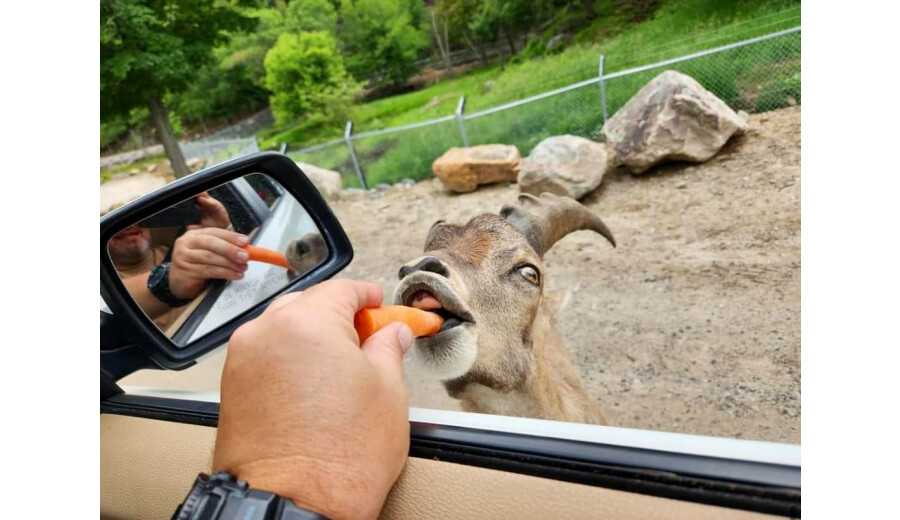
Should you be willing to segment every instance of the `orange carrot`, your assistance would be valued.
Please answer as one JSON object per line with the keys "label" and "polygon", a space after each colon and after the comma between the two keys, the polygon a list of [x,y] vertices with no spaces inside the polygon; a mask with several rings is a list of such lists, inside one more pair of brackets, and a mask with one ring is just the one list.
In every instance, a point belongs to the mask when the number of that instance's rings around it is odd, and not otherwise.
{"label": "orange carrot", "polygon": [[432,312],[424,311],[416,308],[398,305],[367,308],[358,312],[354,319],[354,326],[359,336],[359,340],[361,344],[371,335],[390,323],[399,321],[407,324],[412,330],[414,336],[422,336],[433,335],[439,331],[444,321],[442,317]]}
{"label": "orange carrot", "polygon": [[263,262],[283,267],[287,269],[290,269],[284,254],[280,252],[264,248],[251,245],[248,245],[243,247],[249,253],[249,260]]}

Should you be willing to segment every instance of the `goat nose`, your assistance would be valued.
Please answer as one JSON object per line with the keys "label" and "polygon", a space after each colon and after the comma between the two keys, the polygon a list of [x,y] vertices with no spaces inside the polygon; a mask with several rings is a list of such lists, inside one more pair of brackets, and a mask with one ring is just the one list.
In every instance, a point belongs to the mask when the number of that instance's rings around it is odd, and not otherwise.
{"label": "goat nose", "polygon": [[433,272],[434,273],[449,278],[449,270],[445,264],[435,257],[429,256],[420,259],[414,266],[406,265],[402,266],[399,271],[399,279],[402,279],[410,274],[414,272],[421,271]]}

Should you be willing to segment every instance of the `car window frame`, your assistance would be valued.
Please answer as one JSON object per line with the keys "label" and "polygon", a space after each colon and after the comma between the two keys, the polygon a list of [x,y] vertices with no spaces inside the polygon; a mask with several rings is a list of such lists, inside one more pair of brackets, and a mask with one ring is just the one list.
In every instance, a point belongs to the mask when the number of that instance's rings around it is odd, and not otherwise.
{"label": "car window frame", "polygon": [[[801,509],[801,473],[799,445],[668,432],[431,409],[410,408],[410,456],[479,467],[653,496],[794,518],[799,518]],[[217,392],[162,390],[125,385],[125,391],[101,403],[101,412],[210,427],[217,427],[219,405]]]}

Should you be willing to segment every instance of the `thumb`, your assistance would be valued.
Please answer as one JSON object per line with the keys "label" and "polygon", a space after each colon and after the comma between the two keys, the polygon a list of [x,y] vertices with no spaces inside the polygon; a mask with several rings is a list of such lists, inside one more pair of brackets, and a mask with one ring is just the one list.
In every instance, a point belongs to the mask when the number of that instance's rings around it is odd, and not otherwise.
{"label": "thumb", "polygon": [[413,339],[413,333],[405,323],[395,322],[386,326],[368,338],[361,347],[364,354],[377,370],[387,377],[402,379],[402,358],[404,354],[411,346]]}

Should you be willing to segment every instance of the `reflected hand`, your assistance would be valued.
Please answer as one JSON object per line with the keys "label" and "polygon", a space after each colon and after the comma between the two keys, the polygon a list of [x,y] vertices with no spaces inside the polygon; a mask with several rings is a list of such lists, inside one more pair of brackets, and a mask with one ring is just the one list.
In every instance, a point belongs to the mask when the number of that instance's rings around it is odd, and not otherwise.
{"label": "reflected hand", "polygon": [[208,280],[215,279],[237,280],[242,279],[247,268],[248,253],[241,247],[248,243],[248,238],[244,235],[235,232],[211,227],[199,229],[189,230],[175,241],[169,275],[169,284],[172,294],[178,298],[189,299],[196,297],[203,289]]}
{"label": "reflected hand", "polygon": [[352,320],[357,310],[382,304],[382,290],[378,285],[348,280],[334,280],[321,283],[302,293],[294,293],[275,300],[261,316],[238,329],[231,338],[221,384],[221,402],[213,471],[227,470],[256,487],[291,499],[298,505],[335,518],[376,518],[387,494],[405,464],[409,443],[408,404],[402,377],[402,356],[412,343],[412,333],[405,324],[393,323],[370,337],[360,348]]}
{"label": "reflected hand", "polygon": [[195,206],[201,213],[201,217],[200,224],[187,226],[188,230],[212,227],[226,229],[231,225],[229,214],[223,204],[214,198],[207,192],[202,192],[195,197]]}

